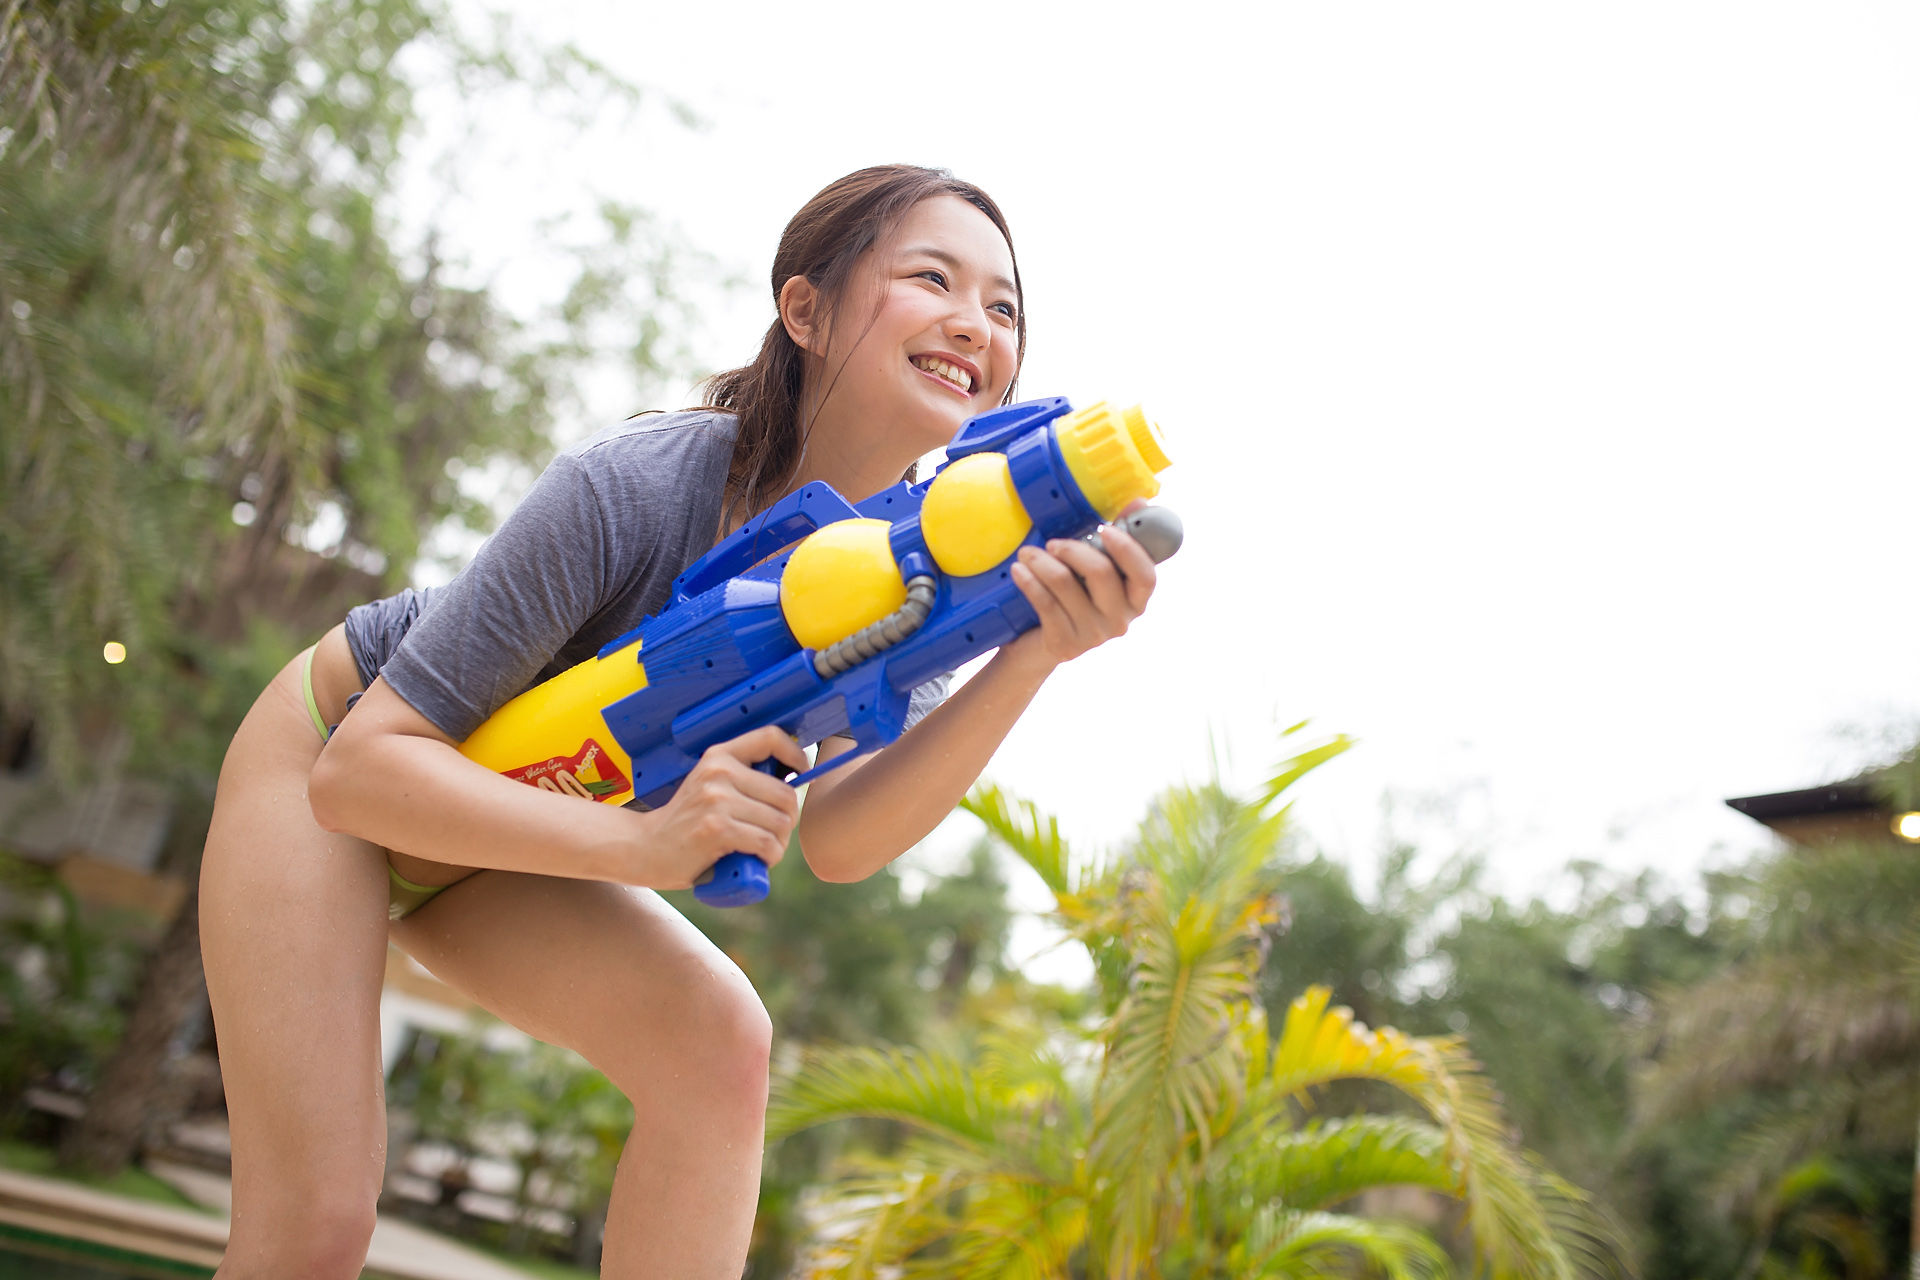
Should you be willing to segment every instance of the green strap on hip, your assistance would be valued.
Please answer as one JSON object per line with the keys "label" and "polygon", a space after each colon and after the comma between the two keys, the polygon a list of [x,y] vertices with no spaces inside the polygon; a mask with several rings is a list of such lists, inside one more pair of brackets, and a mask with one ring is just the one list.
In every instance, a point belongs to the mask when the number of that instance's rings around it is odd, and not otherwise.
{"label": "green strap on hip", "polygon": [[[388,862],[387,867],[391,883],[389,910],[391,919],[398,920],[416,910],[448,886],[430,886],[418,884],[403,876]],[[302,686],[305,703],[313,723],[323,742],[330,738],[330,730],[320,712],[313,689],[312,674],[315,649],[310,647],[304,654],[302,662]]]}
{"label": "green strap on hip", "polygon": [[304,653],[302,669],[302,683],[305,702],[313,723],[323,742],[330,738],[330,731],[321,714],[314,693],[312,680],[315,648],[311,647]]}

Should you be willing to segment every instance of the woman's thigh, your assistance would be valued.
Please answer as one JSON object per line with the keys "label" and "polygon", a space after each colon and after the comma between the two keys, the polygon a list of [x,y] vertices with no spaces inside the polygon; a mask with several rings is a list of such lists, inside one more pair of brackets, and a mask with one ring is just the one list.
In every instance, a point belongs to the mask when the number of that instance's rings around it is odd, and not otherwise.
{"label": "woman's thigh", "polygon": [[607,1076],[634,1103],[635,1127],[620,1161],[608,1210],[601,1275],[624,1279],[738,1277],[747,1254],[760,1180],[771,1029],[765,1010],[740,970],[655,893],[607,884],[486,870],[454,886],[393,927],[393,938],[439,976],[534,1037],[575,1050]]}
{"label": "woman's thigh", "polygon": [[381,852],[369,843],[320,829],[307,804],[307,777],[321,745],[304,704],[297,659],[262,694],[236,734],[223,766],[200,879],[202,946],[232,1127],[235,1186],[234,1252],[288,1239],[295,1219],[323,1239],[350,1238],[371,1220],[383,1170],[385,1133],[378,1009],[385,964],[387,880]]}
{"label": "woman's thigh", "polygon": [[677,911],[651,891],[604,883],[489,870],[457,884],[391,928],[391,938],[437,976],[466,993],[491,1012],[538,1039],[572,1049],[586,1058],[638,1102],[664,1082],[703,1072],[712,1086],[742,1076],[754,1107],[764,1104],[765,1055],[771,1029],[756,993],[739,968]]}

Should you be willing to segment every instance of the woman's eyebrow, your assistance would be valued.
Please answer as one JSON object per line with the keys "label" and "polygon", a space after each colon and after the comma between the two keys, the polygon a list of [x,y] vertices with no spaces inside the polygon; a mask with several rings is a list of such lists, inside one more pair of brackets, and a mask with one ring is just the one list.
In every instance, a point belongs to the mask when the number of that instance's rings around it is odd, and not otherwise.
{"label": "woman's eyebrow", "polygon": [[[965,270],[965,264],[952,254],[940,248],[929,246],[912,247],[905,251],[908,256],[922,256],[931,258],[957,272]],[[1006,293],[1018,296],[1018,292],[1013,283],[1003,276],[995,275],[988,282]]]}

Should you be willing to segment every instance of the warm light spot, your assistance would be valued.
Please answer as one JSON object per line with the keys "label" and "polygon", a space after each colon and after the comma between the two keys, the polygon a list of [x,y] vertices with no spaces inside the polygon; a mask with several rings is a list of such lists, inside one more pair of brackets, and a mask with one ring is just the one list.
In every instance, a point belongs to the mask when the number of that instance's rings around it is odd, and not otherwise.
{"label": "warm light spot", "polygon": [[1892,824],[1894,833],[1901,838],[1910,842],[1920,843],[1920,811],[1908,811],[1895,817]]}
{"label": "warm light spot", "polygon": [[103,655],[106,663],[116,665],[125,661],[127,654],[125,646],[118,641],[109,642],[104,646]]}

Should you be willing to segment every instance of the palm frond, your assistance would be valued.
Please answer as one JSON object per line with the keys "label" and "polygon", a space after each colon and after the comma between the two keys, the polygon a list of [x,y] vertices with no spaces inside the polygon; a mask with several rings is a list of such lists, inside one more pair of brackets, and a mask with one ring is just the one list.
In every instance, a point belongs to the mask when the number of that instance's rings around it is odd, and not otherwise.
{"label": "palm frond", "polygon": [[[1248,1037],[1241,1033],[1255,1003],[1255,983],[1269,930],[1279,921],[1278,901],[1265,882],[1285,816],[1235,801],[1216,786],[1171,789],[1157,801],[1132,850],[1134,869],[1121,881],[1112,916],[1131,964],[1126,994],[1101,1033],[1107,1050],[1096,1092],[1090,1157],[1106,1190],[1097,1209],[1109,1272],[1128,1275],[1142,1266],[1160,1241],[1176,1232],[1195,1163],[1204,1164],[1214,1139],[1229,1130],[1244,1101]],[[1296,759],[1280,772],[1295,778],[1313,765]],[[1270,796],[1285,789],[1283,780],[1269,786]]]}
{"label": "palm frond", "polygon": [[942,1247],[917,1265],[908,1266],[908,1274],[981,1280],[1067,1280],[1071,1260],[1086,1241],[1088,1218],[1086,1199],[1072,1189],[1007,1179],[998,1179],[973,1186],[951,1234],[942,1241]]}
{"label": "palm frond", "polygon": [[1298,1130],[1254,1129],[1243,1142],[1223,1144],[1210,1168],[1208,1191],[1213,1200],[1229,1203],[1278,1204],[1299,1211],[1326,1210],[1361,1192],[1380,1187],[1411,1186],[1452,1195],[1458,1179],[1449,1162],[1446,1136],[1432,1125],[1409,1117],[1361,1115],[1313,1122]]}
{"label": "palm frond", "polygon": [[[1257,807],[1264,809],[1272,805],[1281,795],[1312,770],[1328,762],[1356,745],[1356,740],[1340,733],[1321,744],[1301,751],[1282,760],[1262,787]],[[1283,737],[1290,737],[1306,728],[1308,722],[1302,721],[1283,731]]]}
{"label": "palm frond", "polygon": [[810,1250],[796,1263],[796,1273],[811,1280],[891,1280],[899,1275],[898,1260],[916,1254],[952,1229],[951,1217],[944,1208],[951,1187],[947,1178],[926,1171],[896,1171],[883,1178],[864,1181],[846,1180],[836,1185],[833,1197],[816,1208],[821,1228]]}
{"label": "palm frond", "polygon": [[831,1121],[863,1117],[896,1120],[949,1145],[955,1151],[990,1163],[1006,1138],[1015,1114],[981,1085],[968,1065],[949,1055],[913,1049],[841,1047],[808,1050],[798,1070],[776,1080],[767,1118],[768,1142]]}
{"label": "palm frond", "polygon": [[[1093,951],[1110,1009],[1096,1036],[1104,1052],[1092,1084],[1030,1038],[989,1042],[971,1072],[955,1058],[893,1050],[841,1050],[811,1056],[798,1077],[778,1087],[769,1125],[773,1135],[855,1114],[902,1120],[916,1135],[894,1162],[894,1184],[879,1169],[856,1207],[862,1228],[845,1236],[845,1259],[891,1257],[895,1275],[1145,1275],[1164,1267],[1226,1268],[1232,1276],[1379,1274],[1411,1280],[1447,1273],[1446,1253],[1418,1226],[1344,1216],[1329,1210],[1376,1186],[1417,1187],[1458,1201],[1483,1280],[1565,1280],[1617,1271],[1612,1234],[1577,1189],[1553,1176],[1517,1147],[1491,1083],[1458,1041],[1370,1030],[1316,986],[1295,1001],[1277,1034],[1270,1033],[1253,987],[1279,907],[1271,872],[1286,813],[1274,804],[1304,773],[1350,746],[1344,737],[1298,753],[1278,767],[1256,803],[1238,802],[1217,785],[1172,790],[1160,797],[1125,855],[1092,871],[1075,866],[1054,821],[992,787],[977,788],[964,805],[1054,890],[1060,920]],[[1378,1081],[1399,1089],[1427,1113],[1421,1118],[1346,1117],[1295,1128],[1319,1087],[1349,1078]]]}
{"label": "palm frond", "polygon": [[1098,1096],[1099,1123],[1131,1130],[1136,1119],[1150,1123],[1164,1115],[1176,1132],[1193,1134],[1204,1146],[1223,1107],[1237,1099],[1244,1077],[1239,1056],[1240,1041],[1233,1033],[1237,1013],[1248,999],[1251,977],[1244,932],[1272,918],[1274,908],[1268,903],[1247,909],[1227,923],[1203,918],[1211,913],[1189,907],[1158,936],[1140,939],[1131,993],[1108,1027],[1108,1050]]}
{"label": "palm frond", "polygon": [[820,1276],[934,1276],[976,1280],[1065,1280],[1069,1261],[1086,1240],[1086,1200],[1074,1189],[997,1173],[967,1173],[928,1163],[922,1149],[879,1163],[874,1173],[837,1182],[832,1197],[815,1207],[822,1227],[819,1241],[800,1274]]}
{"label": "palm frond", "polygon": [[1032,868],[1058,899],[1065,900],[1074,896],[1073,877],[1076,871],[1069,846],[1060,832],[1057,818],[1042,814],[1030,800],[1016,800],[997,785],[983,782],[976,785],[960,802],[959,808],[980,820],[993,838]]}
{"label": "palm frond", "polygon": [[1240,1107],[1246,1076],[1238,1027],[1248,1014],[1259,960],[1258,939],[1278,916],[1272,898],[1190,898],[1173,912],[1163,884],[1148,880],[1135,895],[1125,932],[1134,964],[1128,994],[1102,1031],[1107,1050],[1095,1096],[1091,1157],[1110,1187],[1103,1217],[1111,1237],[1110,1270],[1123,1275],[1135,1267],[1177,1205],[1179,1183],[1190,1145],[1201,1159]]}
{"label": "palm frond", "polygon": [[1270,1057],[1269,1084],[1278,1094],[1305,1101],[1305,1095],[1314,1088],[1340,1079],[1373,1079],[1390,1084],[1415,1094],[1427,1086],[1426,1064],[1411,1038],[1393,1028],[1370,1029],[1355,1020],[1345,1007],[1330,1007],[1331,989],[1313,985],[1292,1002]]}
{"label": "palm frond", "polygon": [[1409,1037],[1393,1029],[1369,1030],[1342,1008],[1329,1009],[1330,991],[1314,986],[1292,1003],[1273,1056],[1266,1107],[1277,1097],[1303,1100],[1310,1089],[1337,1079],[1370,1079],[1392,1084],[1424,1107],[1444,1136],[1446,1165],[1455,1173],[1450,1193],[1462,1202],[1478,1260],[1492,1277],[1573,1277],[1608,1265],[1618,1248],[1607,1225],[1594,1214],[1578,1189],[1548,1174],[1518,1148],[1493,1085],[1458,1040]]}
{"label": "palm frond", "polygon": [[1351,1275],[1361,1268],[1384,1273],[1391,1280],[1443,1280],[1450,1270],[1447,1255],[1427,1233],[1409,1224],[1321,1212],[1301,1213],[1277,1209],[1262,1215],[1239,1248],[1231,1256],[1235,1275],[1252,1278]]}

